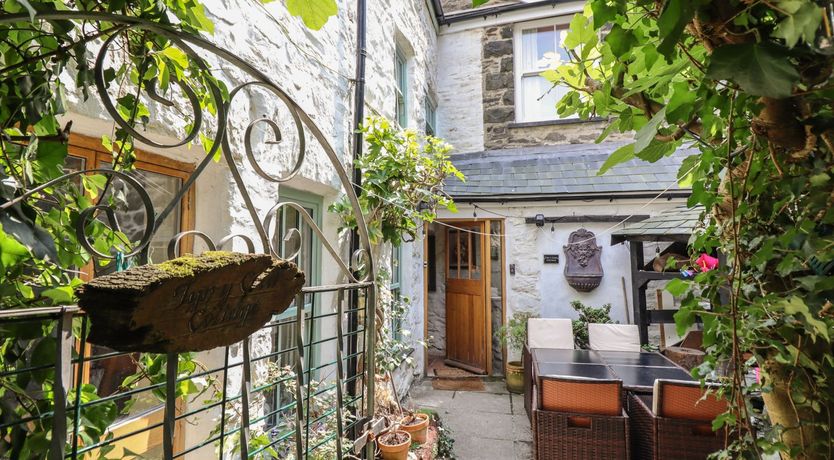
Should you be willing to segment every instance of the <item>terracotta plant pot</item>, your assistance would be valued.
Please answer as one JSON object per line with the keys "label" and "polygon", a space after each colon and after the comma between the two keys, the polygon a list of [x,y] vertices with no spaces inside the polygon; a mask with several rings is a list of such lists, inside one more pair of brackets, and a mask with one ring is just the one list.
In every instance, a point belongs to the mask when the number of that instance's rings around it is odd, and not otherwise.
{"label": "terracotta plant pot", "polygon": [[508,391],[512,393],[520,394],[524,392],[523,369],[522,361],[509,361],[506,365],[506,386]]}
{"label": "terracotta plant pot", "polygon": [[406,416],[400,427],[402,430],[407,432],[411,435],[412,441],[421,444],[426,441],[427,431],[430,419],[428,414],[420,413],[415,413],[410,425],[405,424],[408,418],[410,417]]}
{"label": "terracotta plant pot", "polygon": [[[382,459],[387,460],[407,460],[409,448],[411,443],[411,436],[407,431],[399,430],[392,433],[387,433],[377,438],[377,444],[381,453]],[[401,435],[399,434],[405,435],[405,441],[395,444],[387,444],[386,440],[391,438],[391,435]]]}

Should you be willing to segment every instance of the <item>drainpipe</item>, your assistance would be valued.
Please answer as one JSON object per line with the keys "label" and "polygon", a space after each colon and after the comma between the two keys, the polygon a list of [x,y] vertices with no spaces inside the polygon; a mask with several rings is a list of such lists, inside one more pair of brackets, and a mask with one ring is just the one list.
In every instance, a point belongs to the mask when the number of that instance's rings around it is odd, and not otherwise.
{"label": "drainpipe", "polygon": [[[355,166],[363,151],[363,134],[358,130],[364,119],[365,72],[366,49],[366,0],[357,0],[357,25],[356,38],[357,42],[356,55],[354,105],[352,155],[354,167],[352,177],[354,191],[357,197],[361,194],[362,173],[360,169]],[[347,363],[349,381],[347,387],[348,394],[356,396],[357,379],[353,378],[357,373],[358,365],[358,334],[352,334],[348,342],[348,356],[352,356]],[[359,290],[351,290],[349,298],[348,331],[356,331],[359,326],[359,316],[356,310],[359,306]],[[356,230],[352,230],[350,236],[350,258],[360,247],[359,235]],[[367,370],[370,379],[374,378],[373,370]],[[360,430],[362,424],[355,424]],[[360,433],[352,433],[354,438]],[[372,326],[370,333],[375,332]]]}

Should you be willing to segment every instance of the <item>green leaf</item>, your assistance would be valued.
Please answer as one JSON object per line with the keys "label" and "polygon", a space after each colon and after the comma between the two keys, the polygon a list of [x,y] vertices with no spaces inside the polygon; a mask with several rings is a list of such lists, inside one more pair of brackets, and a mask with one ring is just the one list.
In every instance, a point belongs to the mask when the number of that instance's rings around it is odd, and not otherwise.
{"label": "green leaf", "polygon": [[686,293],[690,287],[689,283],[682,279],[673,279],[668,282],[665,287],[665,290],[674,296],[678,297]]}
{"label": "green leaf", "polygon": [[784,50],[771,44],[750,44],[727,45],[716,49],[712,55],[707,72],[708,77],[717,80],[727,80],[735,82],[746,92],[752,95],[776,98],[785,98],[791,95],[793,86],[799,79],[799,74],[789,61],[789,57]]}
{"label": "green leaf", "polygon": [[651,120],[638,131],[635,136],[634,152],[639,153],[648,146],[654,139],[660,125],[666,119],[666,109],[665,107],[655,113]]}
{"label": "green leaf", "polygon": [[592,11],[595,29],[599,29],[607,23],[612,21],[616,16],[621,6],[625,6],[620,1],[614,2],[613,6],[608,0],[593,0],[590,6]]}
{"label": "green leaf", "polygon": [[168,47],[163,49],[159,54],[168,58],[175,63],[181,67],[184,68],[188,67],[188,59],[187,55],[183,51],[178,48],[174,47]]}
{"label": "green leaf", "polygon": [[314,30],[319,30],[324,26],[330,17],[337,14],[337,5],[335,0],[287,0],[286,5],[289,12],[294,16],[299,16],[307,27]]}
{"label": "green leaf", "polygon": [[634,144],[627,144],[614,151],[603,164],[597,174],[598,176],[604,174],[613,167],[619,164],[630,160],[634,158]]}
{"label": "green leaf", "polygon": [[649,146],[636,154],[637,157],[645,161],[652,163],[659,161],[660,159],[673,153],[677,147],[677,142],[663,142],[655,140],[652,140]]}
{"label": "green leaf", "polygon": [[824,185],[830,180],[830,176],[825,173],[819,173],[810,177],[810,181],[811,185],[816,187]]}
{"label": "green leaf", "polygon": [[637,42],[636,38],[631,30],[624,29],[619,25],[614,25],[608,34],[605,39],[611,49],[612,53],[617,57],[621,57],[630,51]]}
{"label": "green leaf", "polygon": [[809,306],[800,297],[795,296],[782,301],[781,304],[786,314],[793,315],[802,315],[805,319],[806,323],[816,331],[816,335],[823,336],[826,341],[830,341],[827,323],[817,318],[815,314],[811,312]]}
{"label": "green leaf", "polygon": [[694,109],[693,104],[697,99],[697,95],[687,83],[683,82],[677,82],[672,84],[673,92],[666,106],[666,118],[668,122],[673,123],[680,121],[688,121]]}
{"label": "green leaf", "polygon": [[475,7],[477,7],[484,4],[488,2],[490,0],[473,0],[472,2],[472,6]]}
{"label": "green leaf", "polygon": [[807,43],[811,44],[815,41],[816,33],[824,13],[822,8],[810,1],[801,1],[791,0],[787,1],[779,2],[780,8],[791,13],[777,25],[772,35],[779,38],[783,38],[789,48],[793,48],[801,37]]}
{"label": "green leaf", "polygon": [[70,286],[59,286],[54,288],[48,289],[42,292],[41,295],[45,297],[49,298],[56,304],[64,304],[73,302],[75,299],[73,288]]}
{"label": "green leaf", "polygon": [[28,249],[22,244],[4,232],[0,226],[0,268],[7,267],[13,265],[23,257],[27,256],[29,253]]}
{"label": "green leaf", "polygon": [[689,0],[668,0],[657,22],[660,36],[663,40],[656,49],[670,60],[673,51],[680,38],[687,23],[694,17],[695,9],[698,5],[699,1]]}

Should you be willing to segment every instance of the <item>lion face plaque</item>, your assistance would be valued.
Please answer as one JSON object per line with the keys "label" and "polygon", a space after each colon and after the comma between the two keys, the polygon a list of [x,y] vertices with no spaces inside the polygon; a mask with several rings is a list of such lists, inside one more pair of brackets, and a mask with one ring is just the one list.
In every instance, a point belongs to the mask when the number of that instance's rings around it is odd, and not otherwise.
{"label": "lion face plaque", "polygon": [[603,275],[603,270],[601,264],[601,246],[597,246],[595,234],[583,228],[570,233],[568,245],[563,246],[566,258],[564,273],[569,285],[578,291],[585,292],[591,291],[600,285]]}
{"label": "lion face plaque", "polygon": [[304,285],[305,278],[296,265],[270,256],[211,251],[199,256],[185,256],[156,265],[141,266],[97,278],[78,288],[79,306],[90,316],[91,328],[88,340],[92,343],[109,347],[116,350],[160,353],[201,351],[239,342],[263,326],[273,315],[285,311]]}

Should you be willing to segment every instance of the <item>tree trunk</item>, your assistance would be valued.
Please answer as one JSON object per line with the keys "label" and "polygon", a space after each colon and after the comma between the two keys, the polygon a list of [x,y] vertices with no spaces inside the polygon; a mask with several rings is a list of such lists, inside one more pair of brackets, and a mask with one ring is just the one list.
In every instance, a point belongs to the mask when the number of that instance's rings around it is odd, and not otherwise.
{"label": "tree trunk", "polygon": [[[772,387],[771,392],[763,392],[762,395],[771,423],[783,427],[781,441],[787,446],[790,451],[798,450],[799,454],[793,456],[788,452],[781,452],[782,460],[797,459],[828,459],[828,449],[821,448],[820,444],[829,444],[830,440],[826,432],[815,424],[819,423],[828,424],[833,407],[823,407],[819,413],[813,411],[810,407],[804,406],[798,407],[792,399],[789,386],[790,372],[785,366],[773,360],[767,360],[761,368],[763,383]],[[804,390],[802,394],[809,394],[809,390]]]}

